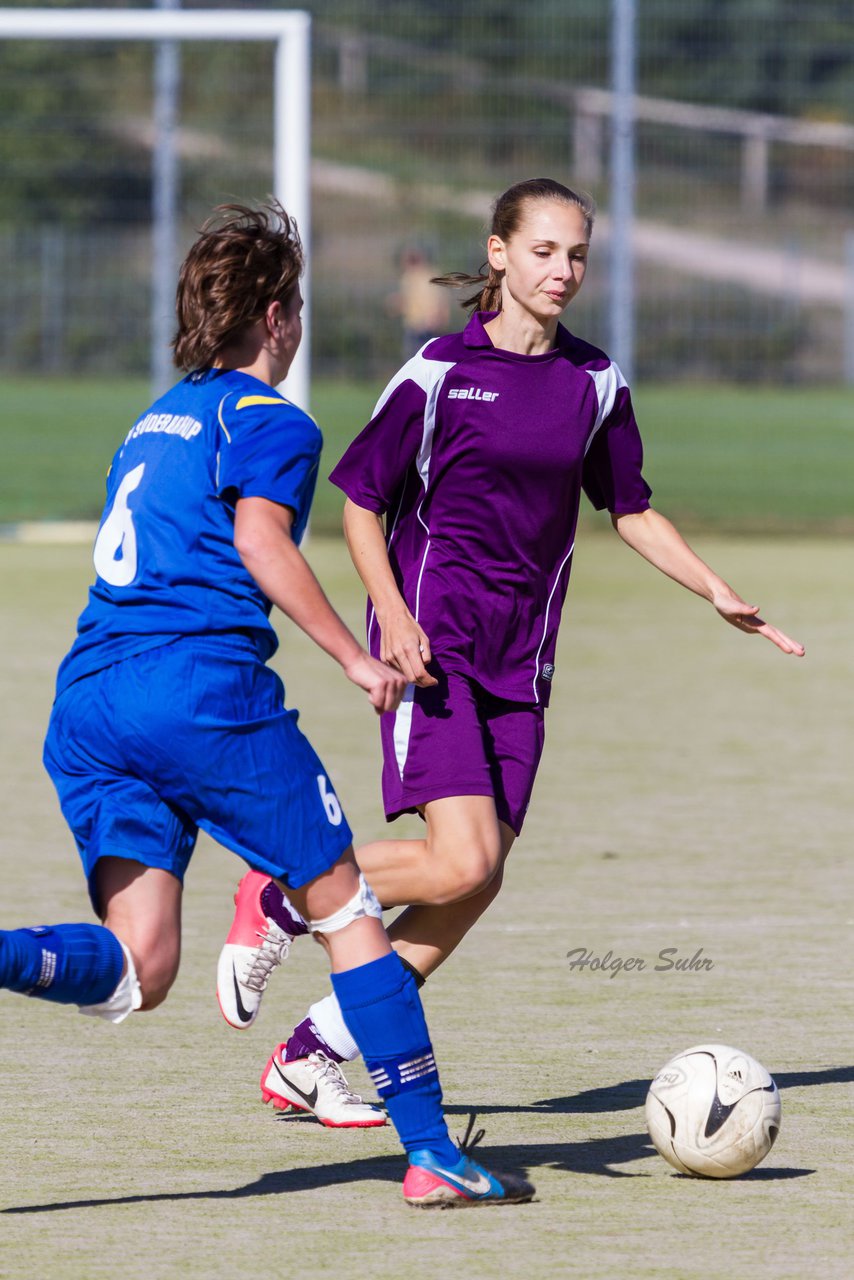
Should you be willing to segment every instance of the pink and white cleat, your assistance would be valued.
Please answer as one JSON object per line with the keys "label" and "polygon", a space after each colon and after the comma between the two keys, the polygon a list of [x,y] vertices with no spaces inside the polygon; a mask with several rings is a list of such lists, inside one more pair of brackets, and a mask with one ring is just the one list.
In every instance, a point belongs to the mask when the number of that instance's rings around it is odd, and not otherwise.
{"label": "pink and white cleat", "polygon": [[295,1109],[312,1113],[326,1127],[374,1127],[386,1124],[386,1112],[363,1101],[360,1096],[352,1091],[339,1065],[318,1050],[305,1058],[286,1061],[286,1044],[280,1044],[271,1056],[261,1076],[261,1092],[264,1103],[272,1102],[277,1110]]}
{"label": "pink and white cleat", "polygon": [[236,1029],[245,1029],[252,1025],[257,1015],[262,997],[273,970],[287,958],[293,937],[264,912],[261,893],[271,884],[269,876],[250,870],[241,879],[235,897],[236,910],[231,927],[219,957],[217,971],[217,996],[223,1018]]}

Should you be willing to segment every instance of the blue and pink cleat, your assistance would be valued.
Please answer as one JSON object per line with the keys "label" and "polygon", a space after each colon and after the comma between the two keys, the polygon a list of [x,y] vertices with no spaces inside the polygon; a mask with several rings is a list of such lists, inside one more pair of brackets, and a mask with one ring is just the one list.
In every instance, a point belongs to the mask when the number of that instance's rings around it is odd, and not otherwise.
{"label": "blue and pink cleat", "polygon": [[515,1204],[529,1202],[535,1194],[535,1188],[526,1179],[514,1174],[493,1174],[471,1159],[470,1151],[484,1135],[482,1129],[471,1139],[474,1119],[472,1114],[465,1137],[459,1144],[460,1155],[457,1162],[449,1166],[441,1165],[436,1155],[428,1149],[409,1151],[409,1166],[404,1180],[403,1195],[408,1204],[425,1208],[444,1208],[464,1207],[481,1204]]}

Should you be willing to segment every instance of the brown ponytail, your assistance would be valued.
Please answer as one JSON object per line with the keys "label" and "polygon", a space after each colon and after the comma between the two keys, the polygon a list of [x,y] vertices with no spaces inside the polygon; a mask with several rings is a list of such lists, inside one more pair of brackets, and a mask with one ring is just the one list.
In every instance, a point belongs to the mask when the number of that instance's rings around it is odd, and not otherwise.
{"label": "brown ponytail", "polygon": [[[586,234],[590,237],[595,216],[595,203],[589,195],[577,192],[551,179],[539,178],[517,183],[498,197],[493,208],[490,235],[496,235],[506,242],[516,233],[523,218],[525,205],[528,201],[557,200],[574,206],[581,210],[585,220]],[[445,287],[463,289],[474,288],[475,292],[460,300],[460,305],[468,312],[501,310],[501,275],[485,262],[477,275],[455,272],[432,278],[432,283]]]}

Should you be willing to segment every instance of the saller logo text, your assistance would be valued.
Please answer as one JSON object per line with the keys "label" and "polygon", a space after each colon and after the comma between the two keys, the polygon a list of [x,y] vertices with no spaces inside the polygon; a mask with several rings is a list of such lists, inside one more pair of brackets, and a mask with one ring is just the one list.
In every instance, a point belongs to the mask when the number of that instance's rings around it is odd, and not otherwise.
{"label": "saller logo text", "polygon": [[489,401],[493,401],[497,399],[500,393],[487,391],[483,391],[479,388],[453,388],[448,391],[448,399],[465,399]]}

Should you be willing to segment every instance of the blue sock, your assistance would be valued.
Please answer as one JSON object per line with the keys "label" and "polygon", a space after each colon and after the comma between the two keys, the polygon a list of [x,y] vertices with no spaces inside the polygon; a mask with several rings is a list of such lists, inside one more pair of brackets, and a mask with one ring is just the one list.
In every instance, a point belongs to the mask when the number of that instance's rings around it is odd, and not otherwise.
{"label": "blue sock", "polygon": [[41,927],[0,932],[0,987],[57,1003],[85,1005],[99,1004],[111,995],[121,979],[125,958],[121,945],[115,935],[103,926],[88,924],[60,924]]}
{"label": "blue sock", "polygon": [[346,1024],[358,1046],[380,1096],[387,1105],[389,1113],[407,1152],[428,1148],[443,1165],[453,1165],[459,1160],[459,1151],[449,1137],[442,1109],[442,1093],[426,1022],[415,982],[392,951],[378,960],[341,973],[332,973],[331,980]]}

